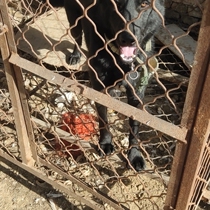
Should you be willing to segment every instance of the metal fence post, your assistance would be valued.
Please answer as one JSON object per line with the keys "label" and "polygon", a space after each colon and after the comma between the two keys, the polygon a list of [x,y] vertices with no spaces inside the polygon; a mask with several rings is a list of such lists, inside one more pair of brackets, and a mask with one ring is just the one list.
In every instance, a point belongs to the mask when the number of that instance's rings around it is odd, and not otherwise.
{"label": "metal fence post", "polygon": [[[209,137],[210,129],[209,125],[210,117],[210,99],[209,95],[210,85],[210,61],[208,64],[207,74],[205,78],[204,88],[202,93],[199,107],[196,118],[195,124],[193,128],[193,131],[191,139],[190,147],[188,153],[182,180],[179,193],[177,202],[176,209],[188,209],[188,206],[193,193],[198,172],[200,168],[201,159],[202,157],[205,145]],[[209,60],[210,59],[209,52],[208,53],[205,57]],[[210,49],[210,43],[207,43],[207,47],[209,51]],[[209,23],[208,27],[210,30],[210,20]]]}
{"label": "metal fence post", "polygon": [[[204,86],[203,86],[206,76],[207,68],[209,60],[209,50],[210,42],[209,38],[210,30],[210,19],[209,21],[210,13],[210,1],[206,1],[198,42],[198,44],[194,60],[194,64],[192,69],[185,105],[183,112],[182,122],[182,126],[188,129],[187,141],[187,145],[177,143],[170,179],[168,187],[167,195],[165,205],[165,209],[174,209],[176,205],[177,199],[179,193],[178,208],[179,210],[186,209],[186,204],[184,208],[183,201],[187,199],[187,196],[190,196],[189,191],[190,190],[186,188],[186,184],[188,187],[192,187],[193,182],[190,183],[189,174],[192,178],[196,172],[195,171],[198,163],[198,158],[194,163],[194,168],[188,168],[192,161],[190,159],[190,155],[199,158],[193,155],[195,151],[199,156],[201,151],[199,147],[196,148],[196,140],[192,136],[192,132],[195,121],[196,115],[198,116],[197,112],[199,103],[202,99],[201,96]],[[191,150],[193,148],[193,143],[195,145],[194,149],[198,149],[196,151],[188,150],[190,145]],[[207,116],[206,113],[203,113],[206,119],[208,118],[208,114]],[[184,178],[182,181],[183,169],[184,171]],[[186,164],[186,157],[189,152]],[[208,104],[206,100],[206,106]],[[181,188],[179,187],[181,183]]]}
{"label": "metal fence post", "polygon": [[7,31],[2,31],[0,38],[0,43],[1,43],[0,47],[5,70],[6,77],[8,82],[8,86],[13,107],[16,129],[18,137],[20,148],[21,155],[23,163],[27,164],[32,166],[34,163],[34,159],[36,159],[36,155],[35,148],[33,144],[34,137],[30,117],[24,85],[22,71],[20,67],[16,67],[9,63],[9,58],[12,52],[16,53],[17,51],[13,33],[13,28],[10,21],[8,14],[7,6],[5,0],[0,2],[0,20],[7,29]]}

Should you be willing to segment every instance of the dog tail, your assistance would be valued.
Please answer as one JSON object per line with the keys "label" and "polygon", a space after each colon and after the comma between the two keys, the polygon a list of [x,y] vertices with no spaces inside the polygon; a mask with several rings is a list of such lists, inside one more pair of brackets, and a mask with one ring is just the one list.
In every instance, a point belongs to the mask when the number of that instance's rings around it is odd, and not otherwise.
{"label": "dog tail", "polygon": [[43,2],[48,2],[54,7],[63,7],[64,5],[64,1],[66,0],[43,0]]}

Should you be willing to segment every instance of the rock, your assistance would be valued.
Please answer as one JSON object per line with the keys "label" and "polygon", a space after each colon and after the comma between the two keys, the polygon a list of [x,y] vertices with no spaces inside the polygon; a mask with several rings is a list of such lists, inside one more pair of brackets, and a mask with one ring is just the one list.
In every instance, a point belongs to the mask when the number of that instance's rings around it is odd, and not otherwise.
{"label": "rock", "polygon": [[173,3],[172,5],[172,9],[175,11],[180,12],[178,13],[183,14],[187,13],[187,8],[188,10],[187,5],[180,3],[181,4]]}
{"label": "rock", "polygon": [[197,22],[199,22],[199,19],[197,18],[187,16],[183,16],[182,20],[184,24],[191,25]]}
{"label": "rock", "polygon": [[170,9],[166,11],[166,15],[165,16],[170,19],[177,20],[180,18],[180,14],[177,12],[171,9]]}
{"label": "rock", "polygon": [[198,18],[202,18],[202,10],[201,12],[200,8],[191,6],[189,7],[188,8],[188,15],[192,17]]}

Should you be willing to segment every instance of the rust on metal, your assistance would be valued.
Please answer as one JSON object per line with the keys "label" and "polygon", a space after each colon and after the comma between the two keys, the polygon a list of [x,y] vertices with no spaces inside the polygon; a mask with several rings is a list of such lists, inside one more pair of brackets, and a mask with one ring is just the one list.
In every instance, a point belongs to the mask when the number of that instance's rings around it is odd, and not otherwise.
{"label": "rust on metal", "polygon": [[97,203],[93,201],[90,201],[81,196],[78,195],[72,190],[68,187],[60,183],[56,182],[55,181],[54,179],[48,176],[41,171],[35,168],[36,167],[32,167],[23,164],[17,160],[16,160],[0,149],[0,156],[13,163],[32,174],[44,181],[51,185],[55,188],[65,193],[79,201],[85,204],[93,209],[97,210],[99,209],[103,210],[104,208],[104,207]]}
{"label": "rust on metal", "polygon": [[[205,76],[209,59],[209,39],[210,29],[209,25],[210,21],[209,20],[210,2],[206,0],[206,5],[203,17],[199,36],[198,43],[191,75],[190,79],[186,98],[183,112],[182,121],[181,125],[189,130],[189,131],[193,129],[193,125],[195,118],[197,114],[197,108],[199,103],[201,99],[201,94],[204,82],[206,78]],[[176,201],[177,197],[185,162],[185,159],[188,151],[186,150],[188,149],[192,139],[191,139],[190,132],[187,137],[188,145],[178,144],[175,151],[174,160],[172,168],[168,189],[166,200],[165,209],[169,209],[171,205],[175,209]],[[186,195],[186,190],[184,185],[183,188],[183,196]],[[186,209],[183,207],[181,208],[182,199],[180,195],[180,209]],[[192,172],[190,169],[192,177]]]}
{"label": "rust on metal", "polygon": [[[191,86],[190,84],[189,94],[198,93],[192,97],[192,95],[187,103],[191,102],[191,110],[195,112],[197,108],[192,104],[199,100],[199,105],[198,110],[196,114],[195,123],[192,129],[192,134],[190,137],[190,147],[188,152],[181,184],[178,198],[176,206],[177,209],[187,209],[189,203],[195,186],[195,182],[198,171],[200,167],[200,163],[206,143],[209,137],[210,129],[209,125],[210,115],[210,100],[209,96],[210,82],[210,39],[208,38],[210,33],[210,18],[209,20],[210,12],[210,1],[206,1],[205,6],[204,14],[201,26],[198,43],[198,47],[195,58],[195,62],[193,70],[194,78],[197,76],[196,80],[201,82],[201,84],[195,83],[191,83],[190,80]],[[190,118],[189,114],[187,115],[188,121],[183,123],[188,125],[191,124],[192,126],[192,121]],[[201,92],[202,87],[202,93],[195,92],[196,88]],[[192,86],[194,86],[194,91],[191,90]],[[199,81],[203,79],[203,82]]]}
{"label": "rust on metal", "polygon": [[[206,3],[196,55],[190,80],[186,75],[190,74],[187,70],[184,74],[174,72],[168,69],[154,72],[155,85],[162,90],[158,93],[152,85],[151,97],[154,102],[140,101],[144,108],[138,109],[86,86],[78,82],[74,74],[79,73],[87,65],[97,74],[94,68],[90,66],[90,59],[76,69],[69,67],[64,60],[57,52],[58,46],[65,40],[72,39],[70,31],[82,17],[78,17],[74,25],[68,26],[61,32],[62,36],[58,39],[48,34],[40,27],[36,29],[39,35],[49,44],[44,55],[32,43],[28,38],[29,28],[33,28],[34,23],[38,25],[38,17],[43,20],[41,15],[44,5],[40,6],[35,12],[26,7],[25,1],[21,1],[26,12],[32,13],[32,19],[24,27],[20,27],[19,23],[15,23],[15,18],[8,15],[7,0],[0,0],[0,45],[5,67],[12,107],[12,121],[14,116],[14,126],[17,130],[18,143],[20,148],[21,162],[5,145],[1,144],[0,155],[10,161],[71,196],[93,209],[105,209],[105,203],[114,209],[128,209],[123,205],[130,206],[129,202],[133,204],[146,199],[159,209],[157,203],[152,199],[165,199],[166,191],[165,210],[173,209],[182,210],[193,207],[198,204],[200,197],[209,198],[207,187],[209,176],[208,172],[210,159],[209,149],[210,145],[209,140],[210,130],[209,126],[210,113],[209,109],[210,105],[209,94],[210,69],[209,65],[210,53],[210,42],[209,38],[210,30],[210,1]],[[59,121],[64,109],[59,110],[57,104],[53,104],[50,97],[61,94],[65,101],[65,111],[84,112],[83,105],[76,107],[67,100],[66,91],[99,103],[126,116],[139,121],[154,133],[152,137],[144,131],[142,136],[147,136],[146,140],[139,141],[142,151],[147,158],[147,169],[139,173],[131,170],[122,175],[117,169],[125,166],[127,159],[127,144],[114,140],[120,136],[118,132],[112,132],[114,144],[118,149],[113,154],[101,158],[95,155],[96,151],[93,146],[97,146],[99,142],[92,138],[93,142],[82,140],[72,132],[64,131]],[[61,156],[54,146],[55,142],[54,137],[44,136],[48,132],[59,138],[61,145],[63,140],[78,145],[84,154],[85,162],[74,160],[73,155],[69,157]],[[140,193],[136,199],[133,195],[136,190],[132,189],[131,196],[122,201],[111,194],[112,189],[108,185],[113,183],[115,188],[121,181],[134,178],[139,180],[139,187],[129,184],[117,191],[123,194],[126,187],[136,187]],[[35,56],[36,61],[38,60],[43,67],[32,62],[19,56],[14,38],[13,28],[10,17],[14,22],[20,36],[16,40],[20,48],[21,40],[26,43],[30,51],[27,55]],[[102,202],[99,204],[80,195],[79,191],[70,189],[59,180],[49,175],[49,171],[54,172],[63,178],[70,181]],[[83,14],[92,24],[96,33],[104,42],[104,46],[96,52],[95,57],[101,50],[106,49],[123,75],[124,73],[107,45],[115,39],[106,41],[99,33],[95,24],[88,15],[88,10],[96,4],[96,0],[87,8],[83,8]],[[74,80],[53,72],[57,70],[57,65],[53,66],[53,71],[45,68],[45,58],[50,57],[51,53],[60,60],[66,72],[71,75]],[[142,182],[144,175],[152,182],[156,178],[163,186],[163,191],[158,194],[147,193],[146,184]],[[159,118],[146,111],[147,106],[154,105],[155,109],[161,104],[155,104],[159,99],[163,104],[169,102],[170,112],[176,112],[176,120],[169,118],[168,111],[156,110],[154,112]],[[181,54],[183,58],[182,63],[186,63],[184,56],[176,43],[177,39],[186,36],[197,23],[192,25],[181,35],[175,36],[169,45],[175,47]],[[89,184],[89,179],[84,178],[76,172],[88,172],[90,177],[93,173],[102,182]],[[117,114],[113,117],[110,113],[110,129],[114,129],[115,123],[122,120]],[[185,98],[186,86],[188,90],[184,108],[177,103],[178,94]],[[54,19],[62,22],[56,9],[46,4],[45,8],[49,7],[55,14]],[[163,27],[165,27],[164,18],[155,6],[155,0],[151,4],[161,18]],[[162,62],[160,54],[169,46],[164,45],[155,55]],[[8,112],[4,110],[2,119],[9,122]],[[101,186],[106,188],[109,192],[105,195],[99,190]],[[114,0],[110,0],[114,4],[117,14],[122,17]],[[39,170],[37,165],[45,167],[44,172]],[[155,163],[163,160],[164,167]],[[161,149],[156,154],[157,146]],[[26,70],[23,75],[21,67]],[[147,195],[141,196],[143,190]],[[37,163],[36,168],[33,164],[35,160]],[[203,186],[203,194],[199,192]],[[89,153],[94,156],[89,159]],[[111,178],[118,179],[116,183]],[[82,54],[85,58],[85,53],[81,50]],[[122,155],[126,162],[122,162]],[[104,176],[104,169],[108,171]],[[172,99],[173,92],[176,97]],[[68,151],[66,144],[64,150]],[[61,165],[63,160],[66,165]],[[94,114],[96,110],[92,106]],[[39,52],[42,57],[38,57]],[[29,91],[27,96],[25,91]],[[31,109],[29,113],[28,105]],[[112,122],[112,118],[117,118]],[[46,111],[45,107],[50,108]],[[178,90],[182,92],[177,94]],[[54,115],[54,119],[50,114]],[[180,124],[181,114],[182,119]]]}
{"label": "rust on metal", "polygon": [[[131,106],[108,96],[92,89],[79,83],[75,81],[57,74],[32,62],[22,58],[17,54],[12,54],[9,60],[11,63],[25,69],[35,75],[40,76],[48,81],[48,82],[59,85],[61,87],[73,91],[77,94],[80,94],[98,103],[100,103],[114,110],[116,110],[121,113],[128,117],[135,116],[135,119],[141,122],[146,125],[162,132],[178,140],[183,143],[187,143],[185,139],[187,134],[187,130],[185,128],[181,128],[165,121],[161,119],[157,118],[146,112]],[[116,107],[116,103],[119,105]]]}
{"label": "rust on metal", "polygon": [[123,209],[128,210],[128,208],[124,206],[122,207],[115,201],[111,198],[102,194],[101,192],[97,191],[95,191],[92,189],[87,185],[79,180],[75,177],[69,174],[67,174],[60,169],[53,165],[48,163],[42,159],[40,158],[39,157],[39,162],[48,167],[52,169],[66,178],[76,184],[81,187],[85,190],[101,200],[106,203],[113,207],[114,209],[119,210],[117,209],[121,210]]}
{"label": "rust on metal", "polygon": [[34,163],[34,159],[32,158],[32,154],[28,137],[23,113],[19,95],[19,92],[16,85],[15,78],[14,70],[12,66],[8,61],[10,54],[7,44],[6,38],[4,34],[3,36],[0,36],[1,50],[3,60],[4,64],[5,72],[8,83],[8,87],[10,91],[10,95],[13,106],[13,110],[16,124],[17,133],[19,141],[21,154],[23,162],[28,165],[33,165]]}
{"label": "rust on metal", "polygon": [[11,53],[11,51],[13,52],[17,52],[17,50],[14,38],[13,27],[11,23],[11,21],[8,14],[9,14],[7,5],[6,0],[1,0],[0,3],[1,11],[0,9],[1,15],[1,17],[0,18],[3,24],[6,25],[7,30],[8,34],[7,32],[7,36],[8,46]]}
{"label": "rust on metal", "polygon": [[6,2],[5,0],[1,1],[1,8],[0,13],[1,11],[0,21],[2,22],[5,29],[8,33],[7,33],[0,37],[2,39],[0,43],[2,44],[1,48],[2,56],[4,64],[6,77],[7,77],[8,85],[13,106],[15,119],[16,121],[16,126],[18,127],[17,132],[20,132],[19,137],[19,142],[23,160],[25,164],[33,165],[35,160],[37,156],[35,147],[34,142],[34,136],[30,118],[29,109],[26,95],[24,86],[22,70],[20,67],[16,66],[10,64],[8,60],[11,52],[17,52],[16,44],[15,44],[13,32],[13,28],[8,14],[9,14]]}

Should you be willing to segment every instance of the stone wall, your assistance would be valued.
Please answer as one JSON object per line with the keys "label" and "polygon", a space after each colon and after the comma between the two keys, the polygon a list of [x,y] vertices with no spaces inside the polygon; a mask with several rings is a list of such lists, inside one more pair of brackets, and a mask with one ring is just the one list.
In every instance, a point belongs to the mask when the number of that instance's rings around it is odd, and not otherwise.
{"label": "stone wall", "polygon": [[169,23],[171,22],[176,23],[183,26],[183,27],[187,27],[192,24],[200,21],[202,17],[202,8],[204,8],[204,6],[205,0],[166,0],[166,18]]}

